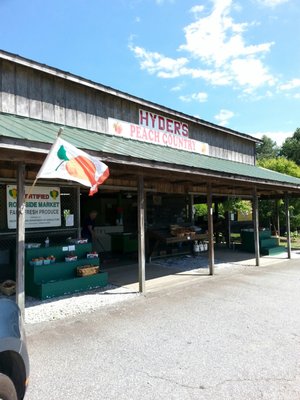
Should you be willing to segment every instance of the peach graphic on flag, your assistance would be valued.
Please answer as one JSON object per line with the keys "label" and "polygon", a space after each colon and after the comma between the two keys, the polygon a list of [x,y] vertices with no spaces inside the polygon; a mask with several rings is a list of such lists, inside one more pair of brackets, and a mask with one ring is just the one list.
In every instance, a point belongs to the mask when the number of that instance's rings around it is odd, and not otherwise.
{"label": "peach graphic on flag", "polygon": [[89,195],[92,195],[98,191],[98,185],[102,184],[109,176],[109,171],[108,166],[95,157],[91,156],[87,153],[77,148],[59,137],[58,136],[40,170],[37,175],[37,179],[42,178],[55,178],[75,181],[83,185],[91,188]]}

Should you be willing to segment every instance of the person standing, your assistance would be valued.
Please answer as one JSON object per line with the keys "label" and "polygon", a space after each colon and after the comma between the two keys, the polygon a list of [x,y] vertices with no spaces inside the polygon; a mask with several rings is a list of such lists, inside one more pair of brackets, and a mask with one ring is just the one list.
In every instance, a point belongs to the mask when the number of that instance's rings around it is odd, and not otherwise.
{"label": "person standing", "polygon": [[95,238],[95,231],[94,231],[96,220],[97,215],[97,211],[93,210],[89,213],[89,216],[85,219],[82,227],[81,236],[84,239],[88,239],[89,242],[93,242],[93,241]]}

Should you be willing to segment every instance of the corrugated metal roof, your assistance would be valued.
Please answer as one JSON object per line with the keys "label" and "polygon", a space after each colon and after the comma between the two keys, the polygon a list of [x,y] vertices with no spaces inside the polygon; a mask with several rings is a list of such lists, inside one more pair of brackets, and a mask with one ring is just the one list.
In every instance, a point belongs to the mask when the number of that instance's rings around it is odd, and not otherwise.
{"label": "corrugated metal roof", "polygon": [[[82,149],[102,152],[115,155],[135,157],[141,160],[153,161],[186,167],[210,171],[227,175],[241,177],[250,178],[261,181],[279,183],[286,185],[290,185],[300,187],[300,179],[255,166],[188,152],[151,144],[81,129],[65,126],[63,136],[65,140]],[[0,138],[4,137],[52,144],[56,137],[58,130],[61,125],[53,123],[18,116],[10,114],[0,113]]]}

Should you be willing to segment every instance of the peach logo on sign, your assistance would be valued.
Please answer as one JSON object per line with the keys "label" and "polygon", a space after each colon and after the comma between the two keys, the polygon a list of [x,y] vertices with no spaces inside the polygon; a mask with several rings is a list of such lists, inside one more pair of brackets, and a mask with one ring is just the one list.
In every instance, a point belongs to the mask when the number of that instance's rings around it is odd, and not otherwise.
{"label": "peach logo on sign", "polygon": [[50,192],[50,196],[55,200],[56,200],[59,194],[59,192],[55,190],[51,190]]}
{"label": "peach logo on sign", "polygon": [[121,134],[123,129],[121,124],[117,122],[115,123],[114,123],[113,127],[115,131],[117,134]]}
{"label": "peach logo on sign", "polygon": [[18,198],[17,197],[17,189],[15,188],[11,189],[9,191],[10,196],[14,199]]}

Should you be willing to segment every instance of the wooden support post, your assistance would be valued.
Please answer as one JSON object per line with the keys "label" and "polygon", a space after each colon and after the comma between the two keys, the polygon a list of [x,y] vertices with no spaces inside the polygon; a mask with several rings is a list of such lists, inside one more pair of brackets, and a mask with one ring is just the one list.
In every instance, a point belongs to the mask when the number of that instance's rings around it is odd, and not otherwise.
{"label": "wooden support post", "polygon": [[277,199],[275,200],[276,216],[276,224],[277,226],[275,228],[277,232],[279,238],[280,236],[280,207],[279,200]]}
{"label": "wooden support post", "polygon": [[285,193],[285,210],[286,224],[287,238],[287,242],[288,258],[291,259],[291,242],[290,223],[290,217],[289,204],[289,200],[288,193]]}
{"label": "wooden support post", "polygon": [[144,184],[144,180],[143,176],[139,176],[138,179],[138,254],[139,276],[139,292],[145,293],[145,197]]}
{"label": "wooden support post", "polygon": [[260,254],[259,235],[259,225],[258,206],[258,199],[256,187],[254,188],[253,197],[253,202],[252,200],[253,208],[253,215],[254,235],[254,246],[255,250],[256,266],[260,266]]}
{"label": "wooden support post", "polygon": [[81,207],[80,189],[79,185],[76,189],[77,207],[76,211],[77,215],[77,224],[78,238],[82,237],[81,236]]}
{"label": "wooden support post", "polygon": [[24,272],[25,264],[25,208],[25,164],[19,164],[17,170],[17,213],[16,236],[16,302],[20,309],[24,318],[25,312],[25,270]]}
{"label": "wooden support post", "polygon": [[209,271],[209,275],[214,275],[214,240],[213,221],[213,217],[212,198],[212,194],[211,185],[212,184],[208,183],[207,188],[207,197],[208,217],[208,236],[209,244],[208,253]]}
{"label": "wooden support post", "polygon": [[195,222],[194,217],[194,208],[193,210],[194,202],[194,195],[192,194],[190,194],[190,198],[189,211],[189,218],[192,224],[196,223]]}
{"label": "wooden support post", "polygon": [[[227,220],[227,248],[231,249],[231,213],[229,210],[226,214]],[[233,244],[232,248],[233,246],[233,250],[234,248],[234,244]]]}

